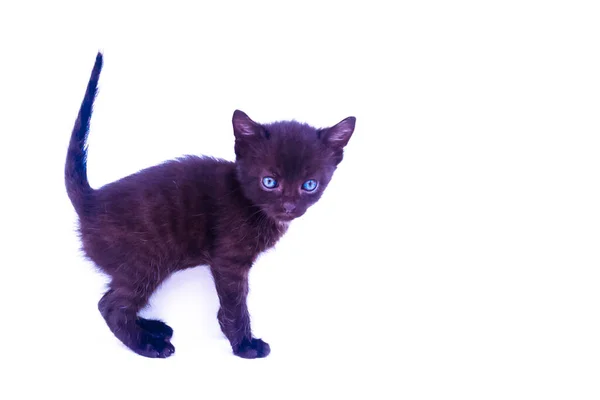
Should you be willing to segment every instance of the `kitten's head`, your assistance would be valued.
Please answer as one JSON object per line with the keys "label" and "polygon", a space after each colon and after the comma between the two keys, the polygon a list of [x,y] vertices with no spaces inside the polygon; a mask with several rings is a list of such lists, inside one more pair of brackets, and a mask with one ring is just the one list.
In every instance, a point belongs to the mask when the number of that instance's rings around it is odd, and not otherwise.
{"label": "kitten's head", "polygon": [[336,168],[343,158],[343,150],[352,135],[355,125],[355,117],[349,117],[329,128],[317,129],[305,124],[293,121],[285,121],[266,124],[260,124],[253,121],[243,112],[235,110],[233,117],[237,174],[245,196],[262,209],[272,219],[282,222],[290,221],[304,214],[308,208],[318,200],[329,183]]}

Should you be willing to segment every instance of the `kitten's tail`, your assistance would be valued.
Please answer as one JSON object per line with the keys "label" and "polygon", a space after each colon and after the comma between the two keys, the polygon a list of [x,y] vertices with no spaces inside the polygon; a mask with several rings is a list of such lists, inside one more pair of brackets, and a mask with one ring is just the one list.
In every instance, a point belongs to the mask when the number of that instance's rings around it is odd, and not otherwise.
{"label": "kitten's tail", "polygon": [[90,185],[87,176],[87,168],[86,164],[87,156],[87,140],[94,101],[96,97],[98,82],[103,63],[103,56],[99,51],[87,86],[87,88],[72,133],[68,149],[65,168],[65,182],[68,195],[78,215],[85,214],[89,197],[93,190]]}

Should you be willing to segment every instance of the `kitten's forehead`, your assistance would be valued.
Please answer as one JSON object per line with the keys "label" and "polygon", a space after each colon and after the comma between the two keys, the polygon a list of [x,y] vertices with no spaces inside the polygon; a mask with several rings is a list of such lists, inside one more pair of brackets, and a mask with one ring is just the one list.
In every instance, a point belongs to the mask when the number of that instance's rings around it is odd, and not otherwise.
{"label": "kitten's forehead", "polygon": [[309,125],[287,121],[266,126],[269,132],[272,153],[270,158],[273,162],[280,173],[290,179],[303,179],[308,175],[316,173],[322,166],[324,147],[318,137],[317,130]]}

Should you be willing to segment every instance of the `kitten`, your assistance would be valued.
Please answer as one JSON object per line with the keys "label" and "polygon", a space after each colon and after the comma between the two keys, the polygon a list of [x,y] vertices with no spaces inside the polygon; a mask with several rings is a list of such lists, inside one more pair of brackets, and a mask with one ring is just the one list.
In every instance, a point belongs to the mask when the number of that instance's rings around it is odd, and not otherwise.
{"label": "kitten", "polygon": [[270,351],[268,343],[252,336],[246,300],[248,292],[248,273],[258,255],[275,244],[285,232],[290,221],[303,215],[321,196],[343,156],[343,150],[354,130],[355,118],[350,116],[331,128],[318,129],[292,120],[259,125],[241,111],[235,111],[232,119],[235,138],[235,162],[207,157],[187,156],[145,169],[95,190],[88,183],[86,165],[86,142],[99,77],[103,62],[102,53],[98,54],[69,144],[65,170],[65,182],[68,195],[79,217],[79,230],[84,254],[111,278],[109,289],[99,301],[98,308],[114,335],[133,351],[143,356],[164,359],[175,352],[170,340],[174,331],[164,322],[139,317],[138,313],[147,303],[154,290],[174,271],[205,264],[210,266],[220,303],[217,317],[223,332],[230,342],[234,354],[246,358],[266,357]]}

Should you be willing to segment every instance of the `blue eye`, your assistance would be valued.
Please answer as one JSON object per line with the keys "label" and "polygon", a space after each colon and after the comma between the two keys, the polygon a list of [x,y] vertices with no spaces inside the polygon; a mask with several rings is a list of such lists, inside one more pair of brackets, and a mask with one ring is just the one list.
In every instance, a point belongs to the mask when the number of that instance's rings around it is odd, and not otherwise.
{"label": "blue eye", "polygon": [[316,180],[312,179],[305,181],[302,185],[302,189],[306,191],[311,192],[315,190],[317,188],[318,184]]}
{"label": "blue eye", "polygon": [[278,184],[276,179],[267,176],[262,179],[262,183],[265,188],[271,189],[276,188]]}

